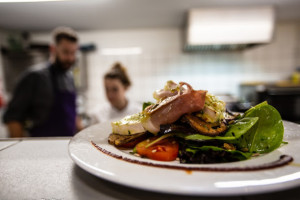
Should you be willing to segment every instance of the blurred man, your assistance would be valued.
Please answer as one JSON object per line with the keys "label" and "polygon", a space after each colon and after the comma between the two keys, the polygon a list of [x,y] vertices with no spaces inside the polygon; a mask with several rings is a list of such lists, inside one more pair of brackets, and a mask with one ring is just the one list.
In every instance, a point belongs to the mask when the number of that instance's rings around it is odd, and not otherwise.
{"label": "blurred man", "polygon": [[59,27],[53,31],[53,38],[54,42],[50,47],[51,54],[50,61],[41,68],[37,69],[33,68],[26,72],[21,78],[16,87],[12,97],[3,116],[3,120],[6,125],[11,137],[24,137],[28,131],[29,136],[37,137],[60,136],[73,136],[77,130],[81,128],[76,116],[76,96],[74,82],[70,69],[75,62],[76,58],[76,53],[78,49],[78,39],[75,31],[66,27]]}

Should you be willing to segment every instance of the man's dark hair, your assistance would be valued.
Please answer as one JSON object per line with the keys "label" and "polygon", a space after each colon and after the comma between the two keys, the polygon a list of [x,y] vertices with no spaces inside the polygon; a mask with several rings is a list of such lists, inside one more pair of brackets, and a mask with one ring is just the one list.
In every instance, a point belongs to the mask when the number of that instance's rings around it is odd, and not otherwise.
{"label": "man's dark hair", "polygon": [[77,34],[76,33],[72,28],[66,27],[57,27],[57,29],[56,27],[52,33],[53,37],[53,42],[54,40],[55,44],[57,44],[62,40],[64,39],[72,42],[77,42],[78,40]]}

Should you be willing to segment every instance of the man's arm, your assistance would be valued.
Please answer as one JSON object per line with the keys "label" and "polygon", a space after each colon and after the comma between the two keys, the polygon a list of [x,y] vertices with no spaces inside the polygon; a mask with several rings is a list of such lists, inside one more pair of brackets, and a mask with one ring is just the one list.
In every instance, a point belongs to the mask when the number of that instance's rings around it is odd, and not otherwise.
{"label": "man's arm", "polygon": [[14,91],[12,98],[8,104],[6,109],[3,115],[3,120],[4,124],[6,124],[8,132],[11,137],[24,137],[25,135],[25,131],[22,123],[26,118],[27,110],[30,104],[31,102],[32,104],[33,89],[35,86],[35,75],[33,74],[25,74],[19,81]]}
{"label": "man's arm", "polygon": [[23,137],[25,136],[24,131],[23,125],[20,122],[16,121],[11,121],[6,124],[6,125],[11,138]]}

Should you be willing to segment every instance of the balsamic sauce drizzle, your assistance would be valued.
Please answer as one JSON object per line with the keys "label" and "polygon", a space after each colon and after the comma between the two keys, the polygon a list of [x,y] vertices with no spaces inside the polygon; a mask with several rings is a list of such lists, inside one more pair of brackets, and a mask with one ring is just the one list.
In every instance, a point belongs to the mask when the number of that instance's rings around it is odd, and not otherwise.
{"label": "balsamic sauce drizzle", "polygon": [[294,158],[288,155],[281,155],[278,160],[263,164],[254,166],[236,167],[204,167],[206,166],[200,167],[196,167],[190,166],[192,167],[184,166],[177,166],[171,165],[157,164],[149,162],[144,161],[140,161],[132,159],[118,155],[106,150],[106,149],[102,148],[92,141],[91,140],[92,145],[98,149],[100,151],[105,154],[117,159],[123,160],[127,162],[148,166],[155,167],[171,169],[183,170],[190,171],[206,171],[223,172],[244,171],[255,171],[259,170],[270,169],[280,167],[288,164],[292,162]]}

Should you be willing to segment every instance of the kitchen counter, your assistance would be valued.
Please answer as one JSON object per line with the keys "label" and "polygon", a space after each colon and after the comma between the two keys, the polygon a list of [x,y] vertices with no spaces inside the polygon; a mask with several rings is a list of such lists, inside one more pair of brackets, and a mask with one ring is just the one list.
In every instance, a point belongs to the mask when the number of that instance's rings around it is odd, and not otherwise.
{"label": "kitchen counter", "polygon": [[0,139],[0,199],[7,200],[5,199],[63,200],[70,199],[74,200],[79,199],[98,199],[105,200],[120,199],[124,200],[129,199],[135,200],[140,199],[150,200],[161,199],[170,199],[174,200],[185,199],[211,199],[250,200],[289,199],[294,200],[299,199],[300,193],[300,186],[292,189],[279,192],[245,196],[207,197],[203,196],[199,197],[191,196],[185,196],[159,193],[140,190],[110,182],[97,177],[90,174],[78,167],[71,159],[68,154],[68,145],[70,138],[27,138],[23,139]]}

